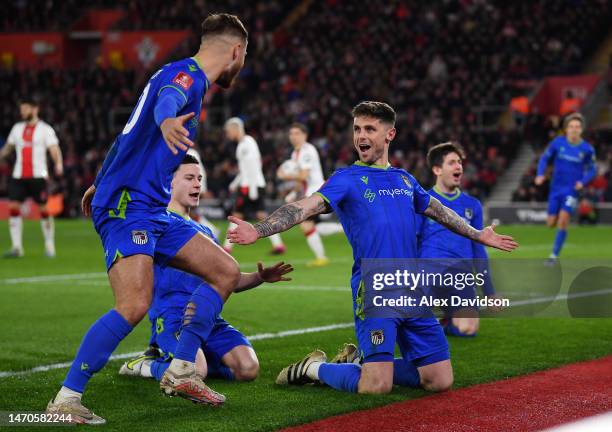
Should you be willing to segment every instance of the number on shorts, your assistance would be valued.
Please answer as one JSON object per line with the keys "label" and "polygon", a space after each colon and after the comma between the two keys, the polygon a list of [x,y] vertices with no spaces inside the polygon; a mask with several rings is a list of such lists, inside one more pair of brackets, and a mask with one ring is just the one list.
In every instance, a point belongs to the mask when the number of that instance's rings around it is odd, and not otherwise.
{"label": "number on shorts", "polygon": [[565,206],[572,208],[576,207],[577,201],[576,197],[569,195],[571,196],[567,196],[565,202]]}

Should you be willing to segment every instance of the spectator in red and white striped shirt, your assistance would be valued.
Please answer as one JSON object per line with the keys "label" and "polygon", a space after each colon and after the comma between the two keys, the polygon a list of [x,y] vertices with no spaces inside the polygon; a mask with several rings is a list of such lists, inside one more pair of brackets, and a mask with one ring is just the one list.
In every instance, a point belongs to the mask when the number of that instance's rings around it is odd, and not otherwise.
{"label": "spectator in red and white striped shirt", "polygon": [[39,205],[41,216],[41,225],[45,242],[46,256],[55,257],[54,230],[53,218],[48,214],[46,206],[48,169],[47,164],[47,151],[49,152],[54,163],[55,175],[59,176],[63,175],[63,167],[62,156],[57,136],[53,128],[38,117],[39,107],[38,102],[32,98],[23,100],[20,104],[20,113],[23,121],[17,123],[12,127],[6,143],[0,152],[0,161],[15,149],[16,160],[9,186],[9,210],[10,214],[9,227],[12,244],[12,248],[4,257],[22,257],[24,253],[22,241],[22,226],[21,207],[26,198],[30,197]]}

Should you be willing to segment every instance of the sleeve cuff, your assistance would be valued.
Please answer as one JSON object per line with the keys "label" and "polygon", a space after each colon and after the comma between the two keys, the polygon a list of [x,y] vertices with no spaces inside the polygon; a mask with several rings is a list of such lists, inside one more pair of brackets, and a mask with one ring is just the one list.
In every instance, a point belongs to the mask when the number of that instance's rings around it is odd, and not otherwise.
{"label": "sleeve cuff", "polygon": [[319,191],[315,192],[314,191],[313,195],[318,195],[326,202],[331,205],[331,203],[329,199],[322,193]]}

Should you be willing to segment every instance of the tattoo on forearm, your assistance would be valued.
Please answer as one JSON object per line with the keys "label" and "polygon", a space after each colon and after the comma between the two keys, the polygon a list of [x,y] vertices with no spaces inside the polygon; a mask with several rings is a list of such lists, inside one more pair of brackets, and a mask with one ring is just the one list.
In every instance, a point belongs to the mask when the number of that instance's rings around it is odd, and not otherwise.
{"label": "tattoo on forearm", "polygon": [[424,214],[432,218],[452,231],[458,234],[476,241],[478,241],[482,231],[477,230],[464,221],[456,212],[441,204],[437,199],[432,197],[429,205]]}
{"label": "tattoo on forearm", "polygon": [[265,219],[255,224],[254,226],[260,238],[265,237],[284,231],[301,222],[305,219],[304,210],[298,203],[292,203],[282,206]]}
{"label": "tattoo on forearm", "polygon": [[[331,208],[329,204],[325,201],[321,199],[317,204],[317,206],[314,210],[313,215],[319,215],[317,214],[327,213],[331,211]],[[312,216],[310,215],[309,215],[307,216]]]}

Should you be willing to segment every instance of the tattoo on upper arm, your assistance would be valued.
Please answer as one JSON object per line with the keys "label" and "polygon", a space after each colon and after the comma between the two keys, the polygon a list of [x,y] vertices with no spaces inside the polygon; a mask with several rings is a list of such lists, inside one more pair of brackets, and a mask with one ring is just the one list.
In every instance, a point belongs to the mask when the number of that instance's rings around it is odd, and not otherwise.
{"label": "tattoo on upper arm", "polygon": [[452,231],[465,237],[478,241],[481,232],[472,227],[459,216],[456,212],[440,203],[440,201],[432,197],[429,206],[424,213],[426,215],[432,218]]}
{"label": "tattoo on upper arm", "polygon": [[304,208],[298,203],[292,203],[282,206],[265,219],[255,224],[254,226],[260,238],[269,236],[276,233],[282,232],[299,223],[305,219],[304,214]]}

